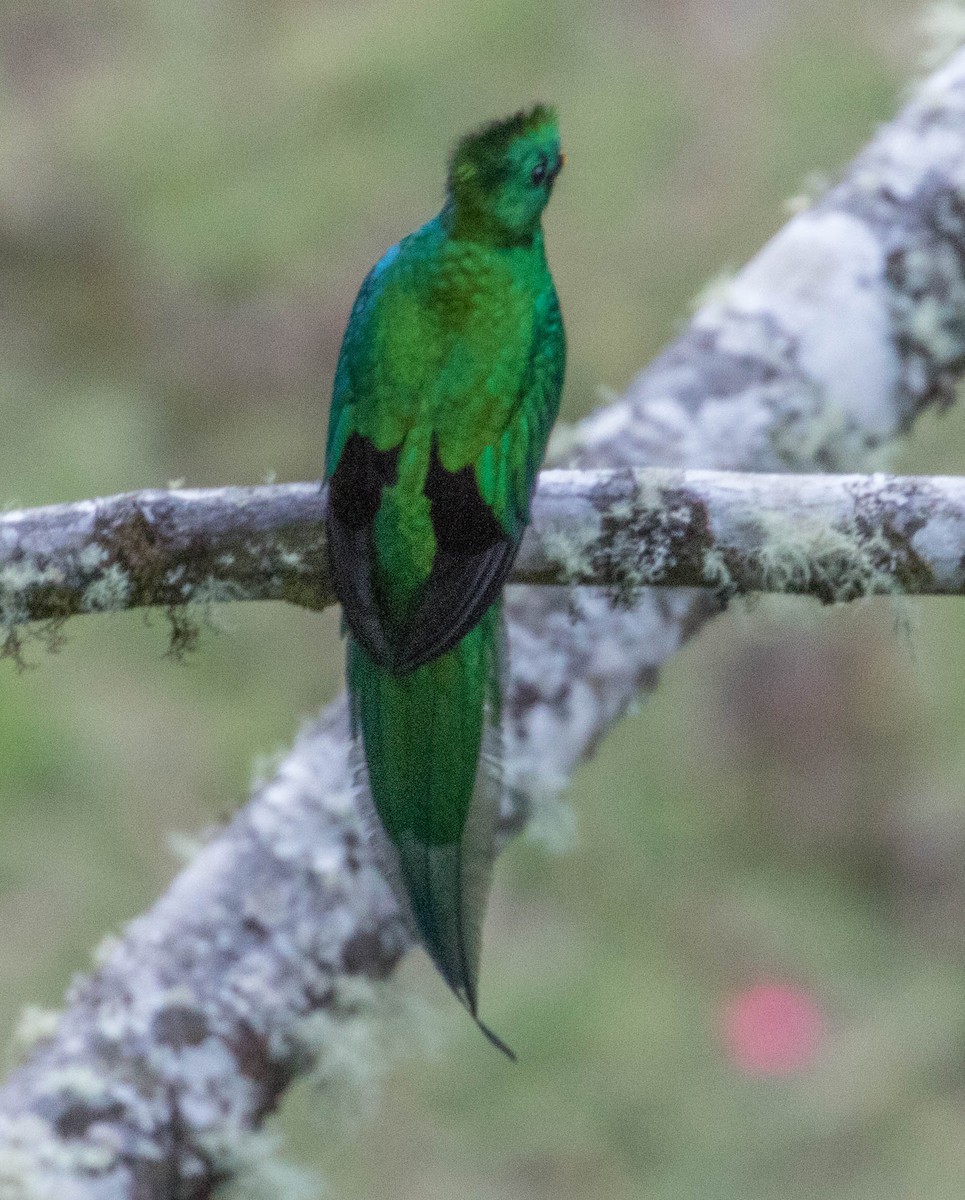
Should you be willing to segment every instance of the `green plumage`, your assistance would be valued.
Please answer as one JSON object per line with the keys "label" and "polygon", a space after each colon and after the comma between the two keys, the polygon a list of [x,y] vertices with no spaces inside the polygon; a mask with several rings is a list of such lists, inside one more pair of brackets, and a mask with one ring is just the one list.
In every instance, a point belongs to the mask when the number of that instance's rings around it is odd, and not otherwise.
{"label": "green plumage", "polygon": [[429,953],[447,982],[477,1020],[479,938],[489,879],[500,796],[501,591],[528,520],[530,500],[558,403],[564,373],[565,343],[557,297],[545,258],[540,218],[563,160],[554,115],[541,106],[484,128],[460,141],[450,164],[446,202],[439,215],[388,251],[365,279],[353,308],[336,371],[326,456],[327,526],[332,573],[349,631],[348,676],[354,731],[361,740],[369,787],[379,821],[393,847],[390,873]]}

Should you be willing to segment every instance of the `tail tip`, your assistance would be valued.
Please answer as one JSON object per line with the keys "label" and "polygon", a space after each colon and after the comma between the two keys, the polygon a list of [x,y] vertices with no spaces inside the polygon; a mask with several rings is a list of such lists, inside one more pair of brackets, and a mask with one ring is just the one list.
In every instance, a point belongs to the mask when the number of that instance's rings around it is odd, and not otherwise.
{"label": "tail tip", "polygon": [[479,1029],[490,1043],[503,1054],[514,1064],[518,1061],[515,1052],[478,1016],[477,998],[475,987],[462,987],[452,989],[465,1007]]}
{"label": "tail tip", "polygon": [[518,1061],[517,1056],[513,1050],[487,1025],[473,1012],[473,1018],[478,1027],[490,1043],[492,1045],[501,1052],[514,1064]]}

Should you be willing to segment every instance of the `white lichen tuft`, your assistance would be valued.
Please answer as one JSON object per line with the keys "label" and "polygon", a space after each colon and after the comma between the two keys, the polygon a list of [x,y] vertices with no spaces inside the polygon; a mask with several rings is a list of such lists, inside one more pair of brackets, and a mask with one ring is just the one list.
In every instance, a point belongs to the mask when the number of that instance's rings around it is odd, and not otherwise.
{"label": "white lichen tuft", "polygon": [[528,798],[528,818],[525,830],[527,840],[536,844],[549,854],[562,855],[572,852],[578,843],[578,821],[576,811],[558,790],[542,788],[534,791]]}
{"label": "white lichen tuft", "polygon": [[727,291],[735,276],[736,272],[733,266],[727,265],[705,282],[691,300],[688,306],[690,313],[694,314],[706,305],[721,302],[725,299]]}
{"label": "white lichen tuft", "polygon": [[201,624],[218,632],[230,632],[231,627],[217,607],[228,603],[244,601],[247,597],[247,592],[241,585],[233,581],[218,580],[211,575],[197,584],[185,589],[186,607],[187,611],[198,618]]}
{"label": "white lichen tuft", "polygon": [[[187,653],[197,649],[203,627],[214,632],[230,632],[231,627],[218,610],[219,605],[248,599],[248,592],[237,582],[217,579],[210,575],[196,584],[185,582],[180,584],[181,602],[168,606],[164,611],[170,627],[170,641],[167,655],[177,661],[182,661]],[[183,574],[183,566],[167,574],[167,584],[173,586]]]}
{"label": "white lichen tuft", "polygon": [[183,866],[189,865],[219,831],[217,827],[211,826],[200,830],[191,832],[180,830],[169,831],[167,838],[167,850],[176,862]]}
{"label": "white lichen tuft", "polygon": [[833,602],[896,592],[899,588],[894,576],[879,565],[894,553],[885,537],[880,532],[869,538],[861,535],[857,529],[781,517],[772,515],[761,521],[763,544],[755,555],[764,591],[811,593],[826,597]]}
{"label": "white lichen tuft", "polygon": [[539,533],[540,542],[547,559],[557,566],[565,585],[574,586],[592,572],[592,560],[587,548],[599,538],[600,522],[598,518],[585,521],[579,526],[547,528]]}
{"label": "white lichen tuft", "polygon": [[91,953],[92,964],[97,968],[106,965],[117,951],[123,946],[123,940],[118,934],[107,934],[100,940]]}
{"label": "white lichen tuft", "polygon": [[390,1070],[407,1056],[435,1051],[438,1025],[427,1005],[396,987],[373,983],[360,976],[341,977],[336,981],[336,997],[332,1010],[319,1010],[300,1020],[297,1033],[299,1049],[315,1061],[308,1082],[324,1089],[331,1108],[345,1127],[372,1120],[377,1112],[384,1080]]}
{"label": "white lichen tuft", "polygon": [[939,0],[927,8],[921,19],[921,27],[925,45],[921,55],[921,70],[930,72],[942,64],[965,43],[965,5],[959,0]]}
{"label": "white lichen tuft", "polygon": [[807,174],[802,181],[800,190],[785,201],[784,210],[787,216],[792,217],[811,208],[828,190],[832,184],[829,176],[822,172],[815,171]]}
{"label": "white lichen tuft", "polygon": [[216,579],[212,575],[190,588],[188,595],[189,603],[205,608],[212,605],[241,601],[245,599],[247,594],[244,588],[236,582]]}
{"label": "white lichen tuft", "polygon": [[118,564],[111,564],[100,576],[87,586],[81,598],[81,608],[86,613],[103,613],[127,609],[130,596],[131,582],[128,573]]}
{"label": "white lichen tuft", "polygon": [[93,542],[84,547],[80,552],[78,559],[79,566],[85,572],[90,573],[99,569],[107,556],[107,551],[97,543]]}
{"label": "white lichen tuft", "polygon": [[43,1078],[42,1089],[44,1094],[71,1097],[89,1104],[104,1100],[110,1093],[110,1084],[104,1077],[89,1067],[82,1064],[73,1064],[52,1070]]}
{"label": "white lichen tuft", "polygon": [[217,1132],[204,1135],[198,1139],[201,1148],[214,1168],[229,1178],[214,1192],[218,1200],[316,1200],[325,1190],[322,1180],[312,1172],[284,1159],[278,1152],[282,1139],[276,1134],[242,1128],[221,1127]]}
{"label": "white lichen tuft", "polygon": [[582,430],[581,425],[563,421],[559,421],[553,426],[548,441],[545,456],[546,465],[558,464],[567,460],[577,451],[582,448],[583,442]]}
{"label": "white lichen tuft", "polygon": [[336,1012],[320,1010],[307,1016],[299,1023],[298,1042],[315,1060],[309,1080],[336,1100],[332,1106],[339,1112],[341,1121],[370,1120],[377,1109],[382,1085],[389,1063],[379,1047],[381,1032],[378,1025],[375,986],[360,978],[340,981],[342,989],[353,988],[358,994],[357,1000],[340,1006]]}
{"label": "white lichen tuft", "polygon": [[729,597],[738,593],[739,589],[727,564],[723,553],[718,547],[712,547],[705,551],[702,557],[702,567],[701,571],[704,583],[713,588],[723,597]]}
{"label": "white lichen tuft", "polygon": [[52,566],[44,568],[37,567],[32,561],[26,561],[9,564],[0,571],[0,624],[9,627],[24,623],[29,619],[28,602],[30,593],[37,588],[53,584],[60,584],[64,582],[63,572],[58,568]]}
{"label": "white lichen tuft", "polygon": [[276,551],[279,562],[287,569],[293,571],[303,571],[309,569],[308,565],[305,560],[304,554],[300,551],[286,548],[283,544],[279,544]]}
{"label": "white lichen tuft", "polygon": [[272,780],[276,775],[287,757],[288,748],[280,746],[274,752],[256,754],[252,760],[251,769],[251,780],[250,791],[255,792]]}
{"label": "white lichen tuft", "polygon": [[[618,528],[613,541],[614,554],[626,570],[626,588],[633,595],[649,584],[662,580],[665,575],[677,562],[677,555],[673,547],[680,528],[689,523],[690,513],[685,503],[673,507],[668,504],[669,494],[663,487],[649,482],[640,483],[635,498],[611,507],[608,515]],[[641,527],[650,527],[653,531],[650,537],[647,560],[642,560],[639,554],[638,537],[635,530]]]}
{"label": "white lichen tuft", "polygon": [[8,1057],[11,1064],[23,1061],[31,1051],[54,1036],[61,1016],[61,1011],[33,1005],[27,1005],[21,1012],[13,1031],[8,1048]]}

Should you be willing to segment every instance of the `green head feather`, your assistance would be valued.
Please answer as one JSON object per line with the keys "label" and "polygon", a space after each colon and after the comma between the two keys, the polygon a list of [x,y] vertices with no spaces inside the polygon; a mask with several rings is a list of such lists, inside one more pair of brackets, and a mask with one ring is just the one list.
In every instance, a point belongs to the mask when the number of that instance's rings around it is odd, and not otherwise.
{"label": "green head feather", "polygon": [[552,108],[539,104],[528,112],[521,111],[506,119],[489,123],[461,139],[451,157],[448,180],[448,190],[457,235],[511,243],[528,240],[536,230],[556,177],[564,162],[555,112]]}

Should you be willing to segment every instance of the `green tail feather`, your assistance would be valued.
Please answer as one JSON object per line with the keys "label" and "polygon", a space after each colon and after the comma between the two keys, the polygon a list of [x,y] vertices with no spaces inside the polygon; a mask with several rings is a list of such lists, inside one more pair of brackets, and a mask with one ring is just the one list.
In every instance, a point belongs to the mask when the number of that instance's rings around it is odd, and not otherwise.
{"label": "green tail feather", "polygon": [[499,710],[502,622],[498,604],[450,652],[400,677],[377,665],[353,639],[349,638],[348,673],[354,728],[361,736],[372,798],[380,822],[394,846],[396,863],[390,873],[427,950],[447,983],[492,1043],[513,1058],[512,1052],[480,1021],[477,1012],[481,932],[494,854],[494,834],[499,812]]}

